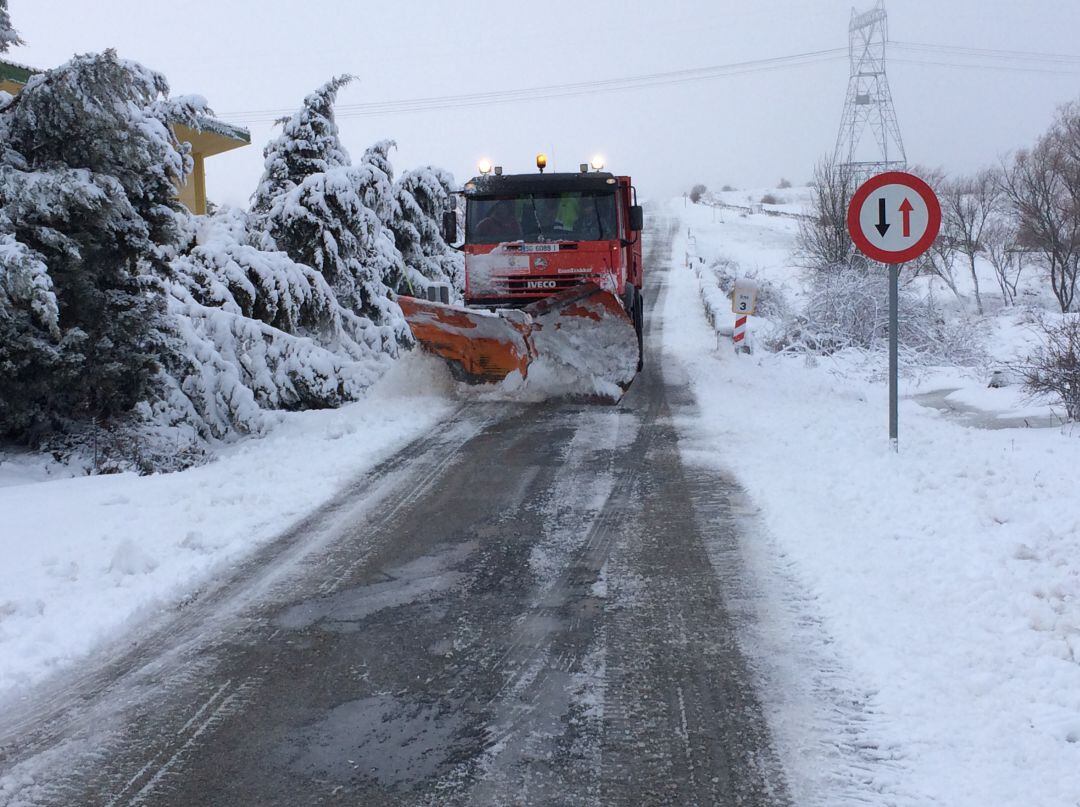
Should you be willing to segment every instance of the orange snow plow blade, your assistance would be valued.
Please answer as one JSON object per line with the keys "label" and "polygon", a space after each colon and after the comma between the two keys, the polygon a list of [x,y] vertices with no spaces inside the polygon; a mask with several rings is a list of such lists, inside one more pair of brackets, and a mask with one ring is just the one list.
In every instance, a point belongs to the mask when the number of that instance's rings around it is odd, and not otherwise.
{"label": "orange snow plow blade", "polygon": [[617,296],[589,282],[533,303],[521,309],[490,311],[442,304],[409,297],[399,297],[399,303],[416,340],[428,351],[448,361],[456,373],[473,382],[498,382],[516,371],[525,380],[533,363],[542,362],[551,373],[584,377],[625,390],[636,375],[639,358],[637,336],[632,322]]}
{"label": "orange snow plow blade", "polygon": [[415,338],[424,349],[448,361],[469,380],[475,382],[498,382],[516,370],[524,377],[532,357],[528,336],[530,327],[529,318],[515,311],[500,312],[518,317],[505,316],[482,310],[476,310],[408,297],[400,297],[398,301]]}

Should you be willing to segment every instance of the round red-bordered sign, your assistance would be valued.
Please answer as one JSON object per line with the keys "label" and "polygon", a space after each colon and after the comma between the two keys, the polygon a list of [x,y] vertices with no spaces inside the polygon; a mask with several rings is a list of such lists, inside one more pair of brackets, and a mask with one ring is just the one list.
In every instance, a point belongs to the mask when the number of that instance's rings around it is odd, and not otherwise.
{"label": "round red-bordered sign", "polygon": [[[857,189],[850,202],[848,212],[848,231],[857,248],[866,256],[876,261],[889,264],[899,264],[915,259],[928,250],[937,236],[941,226],[941,209],[935,193],[925,181],[911,174],[893,171],[880,174],[869,179]],[[920,225],[925,225],[921,232],[913,231],[910,238],[903,238],[900,249],[894,250],[885,248],[873,242],[882,240],[864,232],[863,209],[868,202],[874,203],[873,195],[889,186],[901,186],[908,191],[917,195],[925,206],[925,216],[920,218]],[[879,236],[881,227],[887,232],[893,228],[907,227],[909,223],[904,217],[903,208],[895,209],[891,206],[886,209],[879,208],[879,226],[872,229],[879,229]],[[897,239],[897,233],[903,233],[907,230],[896,229],[893,235],[893,242]],[[902,218],[889,221],[888,217],[898,215]],[[885,202],[884,198],[879,198],[877,203]]]}

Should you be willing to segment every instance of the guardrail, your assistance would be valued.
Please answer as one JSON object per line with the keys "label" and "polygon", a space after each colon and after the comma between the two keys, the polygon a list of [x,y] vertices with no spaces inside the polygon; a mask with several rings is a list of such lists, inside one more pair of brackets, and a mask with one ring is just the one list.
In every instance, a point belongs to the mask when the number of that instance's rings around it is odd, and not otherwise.
{"label": "guardrail", "polygon": [[763,214],[769,216],[787,218],[797,220],[808,220],[814,218],[808,214],[772,209],[761,203],[754,203],[743,205],[719,201],[714,199],[710,200],[702,199],[697,203],[716,208],[733,210],[748,214]]}

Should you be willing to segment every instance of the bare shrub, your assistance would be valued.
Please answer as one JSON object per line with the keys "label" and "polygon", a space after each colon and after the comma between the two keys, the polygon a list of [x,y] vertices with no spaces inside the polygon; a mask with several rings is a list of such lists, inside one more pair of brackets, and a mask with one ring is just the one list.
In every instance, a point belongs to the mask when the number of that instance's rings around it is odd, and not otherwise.
{"label": "bare shrub", "polygon": [[782,289],[777,285],[766,279],[759,279],[757,271],[744,271],[737,262],[723,255],[713,260],[708,267],[715,280],[716,284],[730,300],[737,280],[743,278],[754,281],[758,288],[756,307],[756,315],[769,318],[784,319],[790,315],[790,307]]}
{"label": "bare shrub", "polygon": [[[847,349],[876,350],[884,348],[888,339],[888,303],[887,272],[874,269],[869,272],[859,267],[847,267],[820,276],[811,291],[804,313],[789,320],[769,347],[774,350],[804,353],[830,354]],[[900,291],[898,316],[900,348],[906,362],[913,364],[976,364],[983,356],[981,342],[972,323],[962,317],[948,322],[932,297],[920,298],[905,290]]]}
{"label": "bare shrub", "polygon": [[1067,314],[1058,321],[1043,319],[1039,320],[1039,328],[1045,340],[1025,361],[1020,368],[1025,389],[1032,394],[1054,396],[1064,407],[1069,422],[1080,420],[1080,315]]}
{"label": "bare shrub", "polygon": [[1006,306],[1014,304],[1016,299],[1019,280],[1025,265],[1024,252],[1018,245],[1018,235],[1016,222],[1008,216],[1000,215],[990,221],[983,236],[985,257],[994,269],[996,279]]}
{"label": "bare shrub", "polygon": [[760,202],[761,204],[774,205],[780,205],[786,203],[783,198],[771,193],[766,193],[761,197]]}
{"label": "bare shrub", "polygon": [[855,188],[855,178],[853,174],[828,158],[824,158],[815,165],[812,186],[813,192],[807,218],[800,220],[795,252],[796,258],[800,266],[814,273],[829,273],[850,266],[855,253],[847,228],[847,210]]}
{"label": "bare shrub", "polygon": [[911,264],[915,270],[913,276],[933,276],[942,281],[958,300],[963,299],[958,287],[956,277],[956,265],[958,258],[958,252],[952,241],[946,238],[939,237],[933,243],[928,250]]}
{"label": "bare shrub", "polygon": [[702,197],[707,191],[707,187],[703,184],[694,184],[689,194],[691,202],[698,204]]}
{"label": "bare shrub", "polygon": [[726,183],[721,189],[722,192],[733,192],[738,190],[732,186]]}
{"label": "bare shrub", "polygon": [[[942,230],[931,246],[925,253],[910,264],[915,269],[914,276],[929,276],[936,277],[942,281],[958,300],[963,300],[956,278],[956,267],[961,254],[958,248],[958,241],[949,230],[944,220],[944,204]],[[940,195],[950,183],[942,170],[916,166],[910,172],[922,179]]]}
{"label": "bare shrub", "polygon": [[1019,151],[1003,172],[1002,189],[1019,219],[1019,242],[1036,252],[1047,271],[1053,292],[1063,313],[1071,311],[1080,275],[1080,105],[1074,103],[1061,108],[1055,122],[1032,149]]}
{"label": "bare shrub", "polygon": [[987,251],[987,241],[996,216],[1002,207],[1003,201],[999,173],[993,169],[986,169],[970,177],[965,177],[942,183],[939,194],[943,215],[941,239],[947,240],[957,252],[965,257],[971,277],[978,313],[984,313],[975,259]]}

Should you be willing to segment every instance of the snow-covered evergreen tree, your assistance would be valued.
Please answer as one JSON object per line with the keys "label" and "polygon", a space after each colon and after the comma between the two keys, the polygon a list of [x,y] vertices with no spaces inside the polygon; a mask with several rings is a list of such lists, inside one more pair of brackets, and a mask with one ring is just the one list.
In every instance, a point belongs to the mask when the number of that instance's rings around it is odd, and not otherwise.
{"label": "snow-covered evergreen tree", "polygon": [[350,164],[349,155],[340,141],[334,117],[333,107],[338,91],[354,78],[349,75],[342,75],[332,79],[304,99],[303,106],[290,118],[281,120],[283,127],[281,134],[264,148],[264,172],[254,195],[252,209],[258,213],[267,213],[277,197],[292,190],[308,176]]}
{"label": "snow-covered evergreen tree", "polygon": [[463,260],[461,255],[447,245],[442,236],[442,216],[453,204],[453,178],[446,170],[427,166],[404,172],[394,185],[394,195],[397,205],[392,226],[396,245],[402,256],[405,266],[403,282],[397,290],[402,293],[413,293],[426,286],[429,281],[446,282],[459,292],[463,289]]}
{"label": "snow-covered evergreen tree", "polygon": [[181,436],[186,431],[195,445],[262,431],[273,422],[268,410],[334,407],[355,399],[386,370],[399,348],[394,332],[342,307],[325,277],[313,268],[294,261],[284,252],[259,248],[258,216],[225,207],[213,216],[191,218],[189,235],[170,265],[172,277],[166,281],[169,308],[179,345],[162,378],[163,396],[152,405],[149,419]]}
{"label": "snow-covered evergreen tree", "polygon": [[17,31],[13,28],[8,9],[8,0],[0,0],[0,52],[5,52],[12,46],[22,45],[23,43],[19,36]]}
{"label": "snow-covered evergreen tree", "polygon": [[19,95],[0,111],[0,197],[2,201],[0,269],[6,300],[0,307],[4,338],[0,351],[4,388],[0,433],[18,435],[31,441],[57,430],[69,430],[92,420],[108,420],[127,413],[150,393],[160,357],[169,351],[164,299],[156,275],[165,270],[166,249],[175,239],[176,186],[191,163],[167,125],[167,118],[193,119],[198,100],[167,101],[168,87],[163,77],[110,52],[76,57],[57,69],[33,76]]}
{"label": "snow-covered evergreen tree", "polygon": [[400,228],[419,279],[438,276],[445,250],[436,225],[451,179],[436,169],[421,169],[395,185],[389,155],[393,141],[379,141],[353,166],[338,139],[330,105],[345,77],[324,85],[267,150],[267,173],[259,187],[266,208],[249,213],[225,208],[210,216],[194,217],[177,204],[176,187],[192,168],[186,145],[178,144],[169,124],[197,127],[206,102],[198,97],[171,99],[162,76],[108,53],[78,57],[58,69],[32,78],[22,94],[0,104],[0,434],[73,451],[88,442],[87,424],[96,422],[95,437],[105,437],[106,468],[172,469],[191,463],[213,442],[262,431],[275,420],[269,410],[336,406],[360,396],[386,369],[411,337],[390,291],[400,285],[406,268],[394,236]]}
{"label": "snow-covered evergreen tree", "polygon": [[387,279],[395,282],[402,272],[401,257],[394,244],[393,234],[376,211],[364,202],[374,196],[391,200],[392,187],[389,178],[380,170],[370,165],[337,168],[308,177],[297,187],[277,199],[268,215],[270,231],[276,244],[295,261],[314,267],[327,279],[341,304],[379,324],[391,326],[398,339],[407,340],[407,332],[398,307],[388,299]]}
{"label": "snow-covered evergreen tree", "polygon": [[389,139],[382,139],[365,150],[360,161],[360,165],[368,167],[372,170],[372,176],[381,180],[384,176],[389,186],[385,185],[380,181],[370,183],[364,190],[364,203],[375,212],[386,227],[391,225],[396,214],[393,190],[394,172],[389,156],[390,151],[396,147],[396,142]]}

